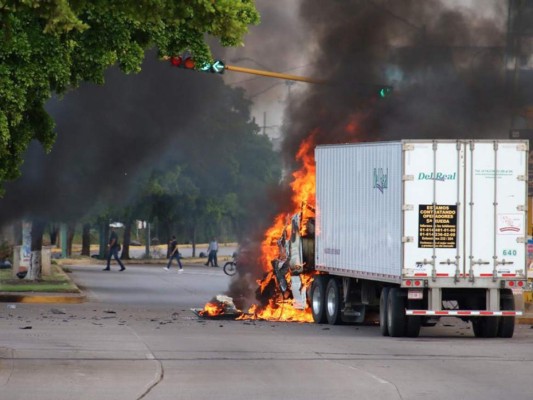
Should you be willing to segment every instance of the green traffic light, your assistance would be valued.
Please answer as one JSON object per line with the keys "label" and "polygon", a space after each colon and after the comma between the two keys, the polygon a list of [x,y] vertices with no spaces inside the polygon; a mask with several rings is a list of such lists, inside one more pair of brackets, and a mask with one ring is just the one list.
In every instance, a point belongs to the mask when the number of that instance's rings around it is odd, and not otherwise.
{"label": "green traffic light", "polygon": [[388,86],[386,86],[381,88],[380,88],[378,93],[381,98],[384,98],[390,95],[392,91],[392,87]]}
{"label": "green traffic light", "polygon": [[208,72],[211,70],[212,66],[210,63],[204,63],[200,68],[201,71]]}

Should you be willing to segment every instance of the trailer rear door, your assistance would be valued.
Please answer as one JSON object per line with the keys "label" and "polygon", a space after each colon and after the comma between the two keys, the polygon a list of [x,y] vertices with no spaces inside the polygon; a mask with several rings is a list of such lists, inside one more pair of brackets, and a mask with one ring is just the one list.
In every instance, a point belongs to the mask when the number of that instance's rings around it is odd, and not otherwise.
{"label": "trailer rear door", "polygon": [[525,278],[525,257],[527,182],[527,144],[522,141],[435,141],[431,142],[408,142],[404,144],[404,278],[430,277],[437,278],[454,277],[455,282],[475,278]]}
{"label": "trailer rear door", "polygon": [[464,231],[464,190],[465,172],[464,145],[456,142],[427,142],[408,142],[404,144],[404,252],[404,277],[450,277],[464,269],[464,239],[462,235]]}

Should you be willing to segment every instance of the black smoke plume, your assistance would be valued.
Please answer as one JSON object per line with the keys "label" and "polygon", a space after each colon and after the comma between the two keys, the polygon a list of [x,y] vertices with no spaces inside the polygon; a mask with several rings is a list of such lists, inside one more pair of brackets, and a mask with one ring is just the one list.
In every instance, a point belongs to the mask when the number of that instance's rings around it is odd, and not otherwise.
{"label": "black smoke plume", "polygon": [[[142,67],[142,72],[136,75],[126,75],[114,67],[106,75],[106,84],[101,86],[87,84],[75,91],[69,93],[62,99],[53,99],[47,107],[57,123],[57,140],[50,154],[45,154],[38,143],[33,143],[26,154],[21,178],[6,185],[6,196],[0,199],[0,225],[22,218],[40,217],[50,221],[75,221],[90,212],[96,204],[114,205],[120,208],[127,204],[138,185],[139,177],[170,159],[175,163],[206,159],[224,158],[217,149],[223,149],[224,135],[207,123],[207,115],[217,115],[216,111],[235,104],[243,108],[234,112],[247,113],[245,101],[239,101],[239,90],[231,91],[226,88],[221,76],[172,68],[169,63],[158,60],[153,52],[149,52]],[[220,129],[230,135],[230,129]],[[250,116],[243,114],[243,118],[250,120]]]}
{"label": "black smoke plume", "polygon": [[[512,99],[505,73],[506,9],[504,2],[476,2],[478,6],[489,12],[482,14],[478,8],[449,8],[446,1],[426,0],[396,0],[392,1],[344,0],[325,2],[318,0],[303,0],[301,7],[301,17],[306,23],[311,40],[317,43],[316,50],[309,57],[317,61],[313,75],[328,80],[328,85],[314,85],[292,103],[286,117],[286,140],[284,150],[288,163],[292,160],[301,140],[314,130],[318,130],[317,144],[327,143],[418,138],[507,138],[509,134]],[[381,99],[376,96],[375,85],[393,85],[393,93],[387,98]]]}

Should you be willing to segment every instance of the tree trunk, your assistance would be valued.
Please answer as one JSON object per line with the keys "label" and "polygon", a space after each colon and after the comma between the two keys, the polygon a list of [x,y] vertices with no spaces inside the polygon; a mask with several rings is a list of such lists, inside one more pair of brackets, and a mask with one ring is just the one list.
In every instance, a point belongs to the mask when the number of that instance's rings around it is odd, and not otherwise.
{"label": "tree trunk", "polygon": [[85,223],[83,226],[82,231],[82,246],[81,255],[84,256],[89,256],[90,258],[90,229],[91,225],[89,223]]}
{"label": "tree trunk", "polygon": [[167,251],[166,258],[169,258],[170,256],[170,248],[171,234],[171,222],[167,220],[165,223],[165,227],[167,243]]}
{"label": "tree trunk", "polygon": [[24,279],[31,280],[39,280],[41,277],[42,244],[45,225],[44,221],[35,219],[32,224],[31,239],[31,256],[30,265],[26,275]]}
{"label": "tree trunk", "polygon": [[109,237],[109,223],[105,221],[100,221],[99,226],[100,229],[99,232],[100,243],[99,256],[102,259],[106,259],[108,255],[108,250],[107,246]]}
{"label": "tree trunk", "polygon": [[53,246],[58,244],[57,241],[58,236],[58,232],[59,228],[57,224],[50,224],[49,227],[50,244]]}
{"label": "tree trunk", "polygon": [[69,223],[67,227],[67,257],[71,257],[72,255],[72,247],[74,235],[75,233],[76,223]]}
{"label": "tree trunk", "polygon": [[191,239],[192,245],[192,257],[196,257],[196,224],[194,224],[192,228],[192,241]]}
{"label": "tree trunk", "polygon": [[129,250],[131,239],[131,237],[132,221],[126,221],[125,224],[124,231],[123,244],[121,256],[120,258],[124,260],[130,260]]}

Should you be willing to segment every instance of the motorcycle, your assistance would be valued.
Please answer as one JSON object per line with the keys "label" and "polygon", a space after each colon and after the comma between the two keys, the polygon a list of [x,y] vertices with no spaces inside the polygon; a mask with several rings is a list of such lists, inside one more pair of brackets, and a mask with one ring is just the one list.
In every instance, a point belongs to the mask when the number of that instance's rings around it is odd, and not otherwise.
{"label": "motorcycle", "polygon": [[237,272],[237,254],[233,252],[232,259],[232,260],[225,263],[223,267],[223,270],[226,275],[230,276],[234,276]]}

